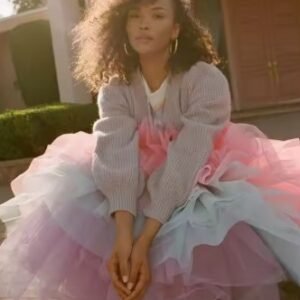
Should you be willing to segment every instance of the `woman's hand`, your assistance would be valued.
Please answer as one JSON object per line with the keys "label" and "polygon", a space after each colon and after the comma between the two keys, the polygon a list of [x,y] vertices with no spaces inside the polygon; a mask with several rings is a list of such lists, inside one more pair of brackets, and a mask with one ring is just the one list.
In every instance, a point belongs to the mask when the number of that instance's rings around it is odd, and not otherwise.
{"label": "woman's hand", "polygon": [[113,285],[121,299],[126,299],[132,292],[125,286],[128,281],[130,272],[130,267],[129,262],[133,244],[133,240],[127,236],[123,235],[121,236],[117,236],[113,250],[110,258],[107,265],[111,278]]}
{"label": "woman's hand", "polygon": [[132,229],[133,225],[133,216],[129,213],[125,211],[119,211],[114,214],[115,219],[116,231],[116,238],[112,253],[107,265],[109,272],[111,276],[112,282],[117,292],[122,299],[124,299],[132,292],[125,286],[128,282],[130,271],[130,256],[132,251],[133,243]]}
{"label": "woman's hand", "polygon": [[150,244],[148,239],[141,236],[136,240],[133,246],[131,257],[131,262],[130,260],[131,268],[130,275],[128,285],[127,283],[127,288],[133,292],[125,300],[137,300],[142,299],[151,280],[151,276],[149,258],[149,252]]}
{"label": "woman's hand", "polygon": [[159,221],[151,218],[147,218],[145,222],[144,227],[139,237],[134,244],[132,251],[130,264],[131,268],[130,277],[127,286],[133,293],[125,300],[141,300],[145,293],[147,288],[151,281],[151,275],[149,257],[149,251],[152,243],[155,237],[162,225]]}

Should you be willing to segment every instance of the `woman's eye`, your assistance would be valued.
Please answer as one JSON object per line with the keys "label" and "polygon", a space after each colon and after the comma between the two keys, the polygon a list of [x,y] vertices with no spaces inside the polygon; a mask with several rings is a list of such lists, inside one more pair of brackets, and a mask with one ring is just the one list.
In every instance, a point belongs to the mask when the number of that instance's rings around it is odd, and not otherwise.
{"label": "woman's eye", "polygon": [[129,13],[129,18],[137,18],[140,16],[136,13],[131,13],[130,15]]}
{"label": "woman's eye", "polygon": [[164,18],[164,15],[160,15],[156,14],[158,15],[154,15],[155,20],[156,19],[160,19]]}

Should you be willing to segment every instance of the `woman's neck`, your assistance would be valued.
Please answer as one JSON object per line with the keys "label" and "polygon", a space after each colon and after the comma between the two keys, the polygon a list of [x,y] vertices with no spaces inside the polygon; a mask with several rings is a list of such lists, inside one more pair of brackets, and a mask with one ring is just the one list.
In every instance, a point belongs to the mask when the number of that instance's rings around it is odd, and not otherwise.
{"label": "woman's neck", "polygon": [[150,57],[140,57],[140,62],[141,70],[145,79],[146,80],[151,91],[152,92],[156,91],[161,85],[168,75],[169,71],[168,63],[169,55],[154,55]]}

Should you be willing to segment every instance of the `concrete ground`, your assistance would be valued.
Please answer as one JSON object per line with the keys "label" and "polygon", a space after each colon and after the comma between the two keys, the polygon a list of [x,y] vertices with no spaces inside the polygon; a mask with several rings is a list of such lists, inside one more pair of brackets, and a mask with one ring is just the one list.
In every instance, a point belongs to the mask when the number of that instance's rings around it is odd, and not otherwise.
{"label": "concrete ground", "polygon": [[9,199],[13,196],[13,194],[9,186],[0,186],[0,203],[2,203],[8,200]]}

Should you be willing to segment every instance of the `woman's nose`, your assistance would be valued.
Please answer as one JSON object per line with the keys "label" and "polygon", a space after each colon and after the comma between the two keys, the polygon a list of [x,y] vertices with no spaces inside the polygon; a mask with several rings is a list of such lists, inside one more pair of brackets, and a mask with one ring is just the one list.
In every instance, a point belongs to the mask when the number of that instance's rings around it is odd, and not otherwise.
{"label": "woman's nose", "polygon": [[149,23],[147,19],[146,18],[142,18],[140,19],[140,23],[139,25],[140,29],[146,30],[144,29],[149,29]]}

